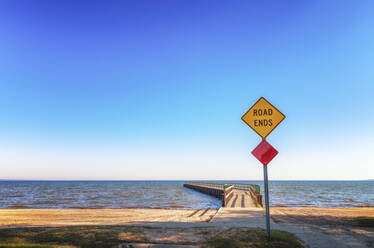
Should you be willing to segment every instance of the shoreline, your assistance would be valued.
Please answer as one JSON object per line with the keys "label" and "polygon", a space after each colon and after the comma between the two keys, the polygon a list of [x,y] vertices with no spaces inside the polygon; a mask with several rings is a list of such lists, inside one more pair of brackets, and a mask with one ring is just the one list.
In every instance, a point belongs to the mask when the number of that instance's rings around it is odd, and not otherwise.
{"label": "shoreline", "polygon": [[[220,207],[194,208],[172,207],[137,207],[115,208],[105,208],[85,207],[81,207],[59,208],[43,208],[21,207],[9,207],[7,208],[0,208],[0,211],[5,210],[128,210],[183,210],[190,210],[213,209],[218,210],[223,207]],[[363,208],[374,209],[374,206],[327,206],[294,206],[279,205],[275,206],[270,206],[270,209],[274,209],[272,208],[278,209],[283,208],[296,209],[301,208],[308,209],[306,208],[325,209],[358,209]]]}

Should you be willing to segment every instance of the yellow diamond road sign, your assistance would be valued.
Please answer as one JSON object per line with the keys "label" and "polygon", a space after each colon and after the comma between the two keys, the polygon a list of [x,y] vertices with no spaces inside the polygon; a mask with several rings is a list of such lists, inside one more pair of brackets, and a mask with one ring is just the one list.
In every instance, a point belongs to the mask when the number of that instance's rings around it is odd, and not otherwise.
{"label": "yellow diamond road sign", "polygon": [[283,114],[269,102],[265,98],[261,97],[242,117],[241,119],[247,124],[259,135],[264,139],[281,123],[286,116]]}

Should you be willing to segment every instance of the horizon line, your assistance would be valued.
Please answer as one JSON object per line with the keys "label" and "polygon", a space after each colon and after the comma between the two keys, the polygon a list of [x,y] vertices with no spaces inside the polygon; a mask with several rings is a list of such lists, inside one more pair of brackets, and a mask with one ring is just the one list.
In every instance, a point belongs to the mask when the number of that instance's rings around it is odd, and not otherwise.
{"label": "horizon line", "polygon": [[[262,179],[0,179],[0,181],[265,181]],[[269,179],[269,181],[374,181],[374,179]]]}

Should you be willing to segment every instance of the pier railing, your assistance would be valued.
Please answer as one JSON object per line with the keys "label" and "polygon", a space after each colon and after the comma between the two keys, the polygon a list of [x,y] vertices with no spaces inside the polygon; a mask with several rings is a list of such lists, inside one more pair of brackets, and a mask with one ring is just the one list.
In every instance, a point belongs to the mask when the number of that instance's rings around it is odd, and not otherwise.
{"label": "pier railing", "polygon": [[224,190],[222,202],[224,207],[226,207],[231,199],[234,195],[234,187],[232,184],[231,186],[227,186],[225,187],[224,185]]}
{"label": "pier railing", "polygon": [[185,187],[193,189],[200,192],[215,196],[216,197],[222,199],[223,206],[225,206],[233,196],[233,190],[235,189],[248,191],[251,197],[257,206],[258,205],[263,206],[262,200],[262,196],[260,190],[260,186],[255,184],[230,183],[221,183],[199,182],[186,182],[184,185]]}

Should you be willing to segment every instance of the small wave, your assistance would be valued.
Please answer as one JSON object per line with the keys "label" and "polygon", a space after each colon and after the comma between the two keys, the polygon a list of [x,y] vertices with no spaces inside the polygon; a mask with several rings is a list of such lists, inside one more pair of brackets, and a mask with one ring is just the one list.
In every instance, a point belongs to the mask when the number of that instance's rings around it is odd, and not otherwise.
{"label": "small wave", "polygon": [[15,204],[13,205],[12,205],[8,208],[11,209],[26,209],[31,207],[21,204]]}
{"label": "small wave", "polygon": [[92,207],[88,206],[72,206],[67,208],[72,209],[102,209],[105,207],[99,206]]}
{"label": "small wave", "polygon": [[20,197],[24,197],[24,195],[20,194],[17,194],[13,195],[7,195],[7,197],[17,198]]}

